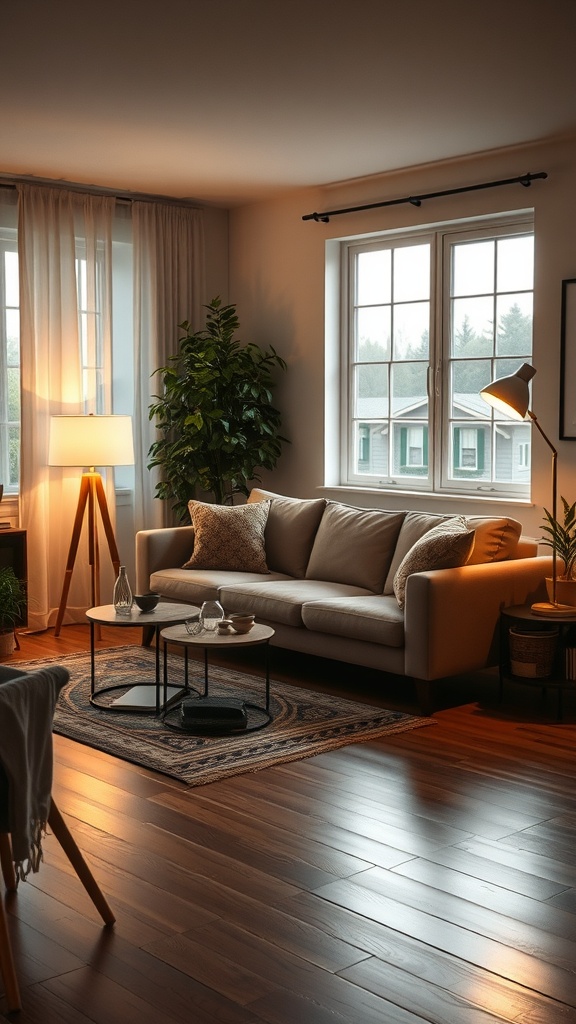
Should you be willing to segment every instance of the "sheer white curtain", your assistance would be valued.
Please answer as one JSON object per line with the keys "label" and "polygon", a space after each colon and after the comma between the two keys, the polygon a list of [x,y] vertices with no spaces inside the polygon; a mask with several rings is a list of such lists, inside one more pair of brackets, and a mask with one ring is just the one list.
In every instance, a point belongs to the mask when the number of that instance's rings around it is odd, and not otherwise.
{"label": "sheer white curtain", "polygon": [[[111,247],[114,198],[80,194],[64,190],[22,184],[18,186],[21,332],[21,447],[20,524],[27,530],[28,556],[29,628],[41,630],[54,623],[59,602],[79,491],[81,470],[49,469],[47,463],[50,414],[109,412],[111,372]],[[81,548],[75,563],[65,621],[85,621],[84,611],[90,605],[90,579],[87,553]],[[83,262],[87,312],[82,321],[85,370],[80,347],[76,258],[79,253]],[[112,517],[114,513],[113,491],[109,495]]]}
{"label": "sheer white curtain", "polygon": [[134,417],[136,466],[135,471],[135,530],[164,526],[174,521],[168,503],[154,498],[157,474],[147,469],[149,447],[155,438],[154,424],[150,422],[148,412],[154,394],[158,394],[161,383],[154,371],[167,363],[169,356],[175,352],[180,335],[178,324],[188,320],[197,331],[204,323],[202,307],[205,300],[203,215],[201,210],[171,205],[137,201],[132,204],[132,218],[134,257],[134,294],[135,400]]}

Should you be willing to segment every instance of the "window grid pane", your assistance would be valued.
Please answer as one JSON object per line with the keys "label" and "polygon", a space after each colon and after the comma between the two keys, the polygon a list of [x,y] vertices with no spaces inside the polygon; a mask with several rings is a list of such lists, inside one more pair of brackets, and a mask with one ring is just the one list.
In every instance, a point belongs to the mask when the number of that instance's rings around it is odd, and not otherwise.
{"label": "window grid pane", "polygon": [[[354,253],[352,267],[353,304],[350,375],[350,400],[351,408],[348,476],[353,479],[376,477],[380,483],[389,481],[391,472],[401,477],[414,477],[419,483],[428,476],[427,446],[422,439],[428,428],[427,374],[430,340],[430,243],[405,246],[388,246]],[[407,427],[416,422],[419,444],[407,442]]]}
{"label": "window grid pane", "polygon": [[526,448],[520,455],[520,444],[529,442],[530,427],[493,411],[480,396],[480,389],[494,379],[514,373],[523,362],[530,361],[532,352],[533,236],[530,232],[509,237],[504,236],[482,241],[450,242],[450,323],[447,406],[450,441],[448,458],[444,460],[443,478],[448,486],[468,480],[468,487],[482,489],[497,484],[528,485],[530,477],[529,466],[524,463]]}

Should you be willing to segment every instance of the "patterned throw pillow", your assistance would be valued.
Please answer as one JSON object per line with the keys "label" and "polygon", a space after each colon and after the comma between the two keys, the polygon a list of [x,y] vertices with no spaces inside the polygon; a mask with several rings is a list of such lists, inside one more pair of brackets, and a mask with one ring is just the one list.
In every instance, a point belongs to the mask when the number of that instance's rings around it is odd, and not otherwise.
{"label": "patterned throw pillow", "polygon": [[431,529],[413,545],[403,559],[394,577],[394,592],[400,607],[404,607],[406,582],[409,574],[437,569],[452,568],[464,565],[471,554],[474,543],[475,531],[469,529],[464,517],[455,516]]}
{"label": "patterned throw pillow", "polygon": [[268,573],[264,543],[264,533],[270,505],[269,501],[237,506],[220,506],[191,500],[188,505],[194,530],[194,548],[189,561],[182,567],[188,569],[215,569],[261,573]]}

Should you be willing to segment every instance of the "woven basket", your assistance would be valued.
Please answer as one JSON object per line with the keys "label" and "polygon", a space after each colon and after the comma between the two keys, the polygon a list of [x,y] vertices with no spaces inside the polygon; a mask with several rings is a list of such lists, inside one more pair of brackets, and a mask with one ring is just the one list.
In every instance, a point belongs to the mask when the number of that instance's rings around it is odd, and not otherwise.
{"label": "woven basket", "polygon": [[511,627],[509,631],[509,645],[511,670],[514,675],[533,678],[547,678],[552,674],[557,647],[559,632],[558,628],[552,628],[544,630],[532,631]]}

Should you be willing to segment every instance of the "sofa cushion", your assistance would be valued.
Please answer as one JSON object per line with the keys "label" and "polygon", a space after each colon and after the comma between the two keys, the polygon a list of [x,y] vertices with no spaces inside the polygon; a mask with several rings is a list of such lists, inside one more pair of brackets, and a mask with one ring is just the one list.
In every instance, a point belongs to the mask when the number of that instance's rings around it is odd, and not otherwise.
{"label": "sofa cushion", "polygon": [[381,592],[391,561],[405,513],[366,509],[360,509],[329,501],[320,522],[306,572],[306,578],[336,582],[364,588],[375,593]]}
{"label": "sofa cushion", "polygon": [[280,572],[298,578],[304,578],[314,539],[326,505],[325,499],[303,499],[291,498],[254,488],[248,499],[248,503],[270,499],[270,508],[265,530],[265,541],[266,559],[269,569],[274,572]]}
{"label": "sofa cushion", "polygon": [[475,543],[467,564],[476,564],[506,560],[515,554],[522,527],[517,520],[507,517],[493,517],[467,516],[466,521],[470,529],[475,529]]}
{"label": "sofa cushion", "polygon": [[406,582],[409,574],[431,570],[452,568],[466,564],[474,544],[474,531],[469,529],[465,517],[454,516],[430,530],[416,542],[401,562],[394,579],[394,592],[400,607],[404,607]]}
{"label": "sofa cushion", "polygon": [[221,586],[252,581],[267,581],[287,578],[279,574],[257,574],[208,569],[204,570],[179,568],[158,570],[150,575],[150,588],[154,591],[160,593],[164,599],[181,603],[189,603],[195,605],[200,605],[206,600],[218,600]]}
{"label": "sofa cushion", "polygon": [[325,600],[307,601],[302,608],[302,617],[304,624],[308,629],[323,633],[401,648],[404,644],[404,615],[394,596],[387,596],[379,594],[360,597],[338,597]]}
{"label": "sofa cushion", "polygon": [[270,505],[269,501],[239,506],[220,506],[191,500],[188,504],[194,530],[194,547],[190,558],[182,568],[215,569],[261,573],[268,573],[264,542],[264,533]]}
{"label": "sofa cushion", "polygon": [[367,596],[370,592],[361,588],[314,580],[279,580],[269,583],[265,581],[224,586],[220,589],[219,598],[227,614],[234,612],[247,612],[255,614],[257,619],[302,628],[302,607],[306,602],[330,599],[337,597],[353,598]]}

